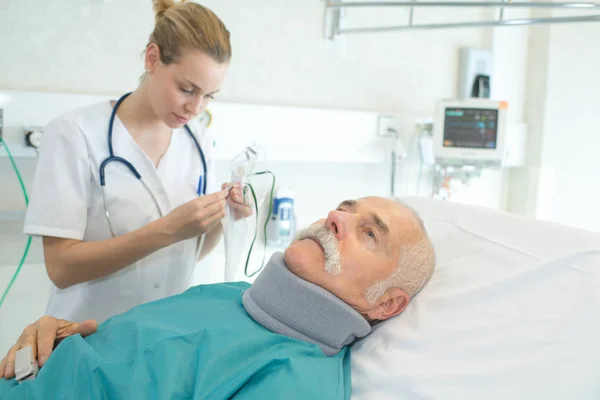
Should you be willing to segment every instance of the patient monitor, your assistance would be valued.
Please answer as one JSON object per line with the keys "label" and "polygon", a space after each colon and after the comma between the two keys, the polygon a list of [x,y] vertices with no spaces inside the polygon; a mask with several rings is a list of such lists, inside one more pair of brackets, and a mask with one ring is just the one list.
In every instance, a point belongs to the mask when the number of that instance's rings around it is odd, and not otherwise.
{"label": "patient monitor", "polygon": [[525,137],[525,124],[508,124],[508,103],[504,101],[476,98],[459,100],[455,99],[437,101],[430,143],[434,155],[429,157],[433,165],[432,196],[440,198],[449,199],[453,180],[458,179],[465,186],[474,178],[480,177],[485,169],[498,169],[506,167],[516,167],[524,165]]}
{"label": "patient monitor", "polygon": [[446,164],[450,163],[488,165],[502,165],[507,156],[506,148],[507,116],[508,103],[504,101],[474,98],[463,100],[442,100],[437,103],[433,128],[433,146],[436,162]]}

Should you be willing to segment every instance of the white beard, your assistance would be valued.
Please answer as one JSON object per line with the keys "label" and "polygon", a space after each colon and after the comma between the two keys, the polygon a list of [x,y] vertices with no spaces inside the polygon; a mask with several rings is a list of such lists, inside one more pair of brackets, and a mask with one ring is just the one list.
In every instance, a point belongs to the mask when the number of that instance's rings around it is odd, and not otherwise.
{"label": "white beard", "polygon": [[337,275],[341,273],[341,269],[342,261],[338,246],[337,240],[334,233],[322,225],[312,225],[297,232],[294,241],[297,241],[305,239],[312,239],[318,242],[324,250],[325,266],[325,271],[331,275]]}

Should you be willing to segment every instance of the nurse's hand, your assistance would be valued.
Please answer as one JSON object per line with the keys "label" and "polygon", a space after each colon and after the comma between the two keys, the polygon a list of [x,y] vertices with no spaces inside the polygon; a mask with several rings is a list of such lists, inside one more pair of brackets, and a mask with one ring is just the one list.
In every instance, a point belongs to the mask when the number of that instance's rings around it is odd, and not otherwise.
{"label": "nurse's hand", "polygon": [[[227,203],[231,208],[233,212],[233,216],[235,220],[249,217],[252,213],[252,207],[244,202],[244,197],[242,193],[242,189],[239,183],[235,183],[229,193],[227,199]],[[222,184],[222,189],[232,185],[232,183],[227,182]]]}
{"label": "nurse's hand", "polygon": [[198,197],[177,207],[164,217],[157,221],[163,225],[160,228],[162,232],[168,235],[170,242],[174,243],[191,238],[200,236],[213,230],[225,215],[226,198],[228,194],[228,190],[224,190],[207,195]]}
{"label": "nurse's hand", "polygon": [[15,367],[14,365],[17,351],[24,347],[31,346],[33,351],[33,358],[38,360],[38,366],[42,367],[52,352],[56,345],[65,338],[76,334],[80,334],[84,337],[96,332],[98,325],[96,321],[92,320],[87,320],[81,323],[76,323],[47,316],[44,316],[34,323],[26,327],[16,344],[10,349],[7,355],[0,363],[0,378],[12,379],[15,375]]}

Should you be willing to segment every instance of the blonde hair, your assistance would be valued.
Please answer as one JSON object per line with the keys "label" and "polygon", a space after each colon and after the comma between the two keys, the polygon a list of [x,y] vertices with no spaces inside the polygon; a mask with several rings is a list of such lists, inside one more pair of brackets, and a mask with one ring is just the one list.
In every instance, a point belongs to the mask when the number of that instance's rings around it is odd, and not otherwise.
{"label": "blonde hair", "polygon": [[153,0],[153,6],[156,16],[156,22],[154,30],[150,36],[149,43],[156,43],[160,50],[160,61],[166,65],[178,62],[184,49],[196,49],[203,52],[219,63],[225,63],[230,61],[232,52],[230,41],[230,34],[221,20],[210,10],[196,3],[182,1],[176,4],[174,0]]}
{"label": "blonde hair", "polygon": [[423,222],[415,210],[396,200],[399,203],[410,210],[419,224],[420,231],[420,236],[415,242],[408,244],[403,244],[400,250],[400,257],[395,271],[387,278],[373,285],[365,291],[365,297],[370,304],[374,305],[385,293],[389,288],[399,288],[406,292],[411,298],[419,292],[430,279],[434,272],[436,261],[435,253],[434,249]]}

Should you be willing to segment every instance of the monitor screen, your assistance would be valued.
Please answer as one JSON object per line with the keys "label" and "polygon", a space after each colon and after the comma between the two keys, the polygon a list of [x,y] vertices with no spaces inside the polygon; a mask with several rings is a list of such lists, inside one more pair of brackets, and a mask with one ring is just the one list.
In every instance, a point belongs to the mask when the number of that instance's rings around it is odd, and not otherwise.
{"label": "monitor screen", "polygon": [[498,109],[469,108],[455,107],[449,107],[445,109],[444,122],[443,147],[484,149],[496,149],[497,143],[497,133],[498,113]]}

